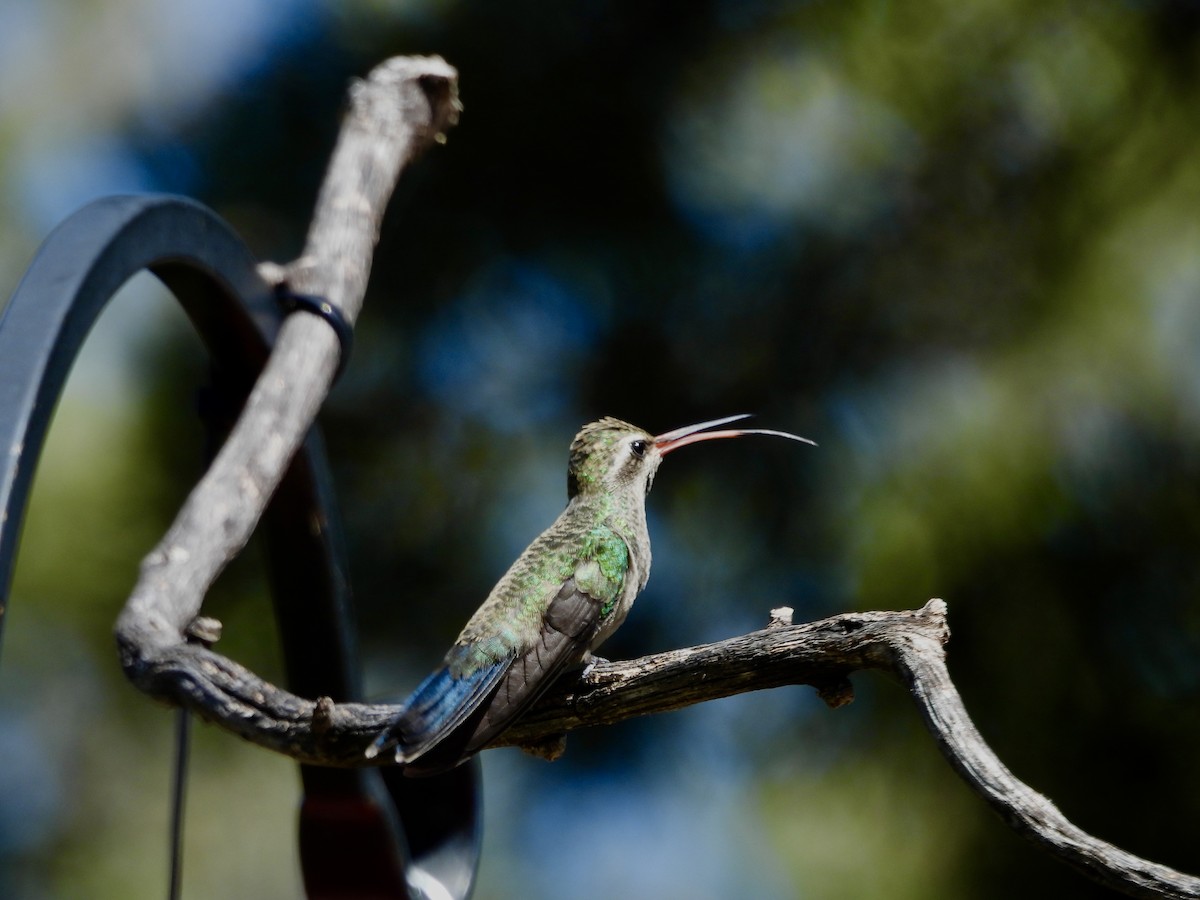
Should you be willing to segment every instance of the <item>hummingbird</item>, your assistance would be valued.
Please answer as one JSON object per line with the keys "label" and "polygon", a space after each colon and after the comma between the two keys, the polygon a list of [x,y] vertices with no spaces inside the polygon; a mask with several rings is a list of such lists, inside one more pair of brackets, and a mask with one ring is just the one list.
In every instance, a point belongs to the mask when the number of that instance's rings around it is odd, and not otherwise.
{"label": "hummingbird", "polygon": [[709,430],[749,417],[743,413],[676,429],[657,435],[610,416],[584,426],[570,445],[567,508],[513,563],[463,629],[440,666],[421,683],[365,753],[369,758],[394,745],[396,762],[405,765],[405,774],[434,774],[454,767],[482,749],[536,700],[562,672],[590,662],[592,652],[622,624],[649,576],[652,557],[644,504],[659,465],[666,455],[692,443],[756,434],[780,437],[815,445],[813,441],[786,432],[763,429]]}

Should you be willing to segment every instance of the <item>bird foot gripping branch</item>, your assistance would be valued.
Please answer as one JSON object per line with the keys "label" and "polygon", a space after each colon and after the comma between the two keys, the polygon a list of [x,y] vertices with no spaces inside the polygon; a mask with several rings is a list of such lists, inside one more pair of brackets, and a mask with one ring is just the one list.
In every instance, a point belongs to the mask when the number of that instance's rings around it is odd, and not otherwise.
{"label": "bird foot gripping branch", "polygon": [[[561,673],[576,666],[619,627],[649,577],[651,554],[644,502],[664,456],[690,443],[752,435],[776,436],[815,445],[813,441],[786,432],[762,429],[709,430],[748,417],[736,415],[680,428],[656,436],[613,417],[585,425],[570,445],[567,506],[559,518],[520,555],[467,624],[439,667],[419,685],[393,720],[365,752],[368,758],[391,746],[407,774],[431,774],[452,768],[484,747],[528,708]],[[561,739],[533,749],[550,759],[562,754]]]}

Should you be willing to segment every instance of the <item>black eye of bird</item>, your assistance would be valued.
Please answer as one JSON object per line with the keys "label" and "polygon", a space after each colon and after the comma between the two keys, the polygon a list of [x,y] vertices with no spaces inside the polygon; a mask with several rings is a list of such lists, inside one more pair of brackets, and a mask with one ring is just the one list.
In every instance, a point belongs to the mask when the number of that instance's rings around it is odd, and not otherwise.
{"label": "black eye of bird", "polygon": [[640,458],[644,457],[648,445],[646,441],[639,438],[631,443],[630,448],[634,455]]}

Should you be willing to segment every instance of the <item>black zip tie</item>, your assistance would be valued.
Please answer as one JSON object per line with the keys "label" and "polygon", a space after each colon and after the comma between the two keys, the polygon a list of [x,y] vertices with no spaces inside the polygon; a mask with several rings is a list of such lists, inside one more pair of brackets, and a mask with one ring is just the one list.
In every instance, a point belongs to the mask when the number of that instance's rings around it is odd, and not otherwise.
{"label": "black zip tie", "polygon": [[353,343],[353,327],[339,308],[323,297],[298,293],[281,284],[276,289],[275,293],[281,307],[286,315],[301,310],[317,316],[327,322],[334,332],[339,342],[339,362],[332,381],[336,382],[346,368]]}

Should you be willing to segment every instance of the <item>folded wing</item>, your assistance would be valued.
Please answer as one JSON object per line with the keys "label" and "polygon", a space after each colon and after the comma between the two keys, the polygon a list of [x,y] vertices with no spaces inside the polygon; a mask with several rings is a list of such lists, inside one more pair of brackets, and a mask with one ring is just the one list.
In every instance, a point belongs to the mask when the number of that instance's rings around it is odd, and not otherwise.
{"label": "folded wing", "polygon": [[477,659],[478,647],[457,643],[447,655],[443,665],[421,683],[386,730],[380,734],[368,752],[372,756],[387,746],[396,745],[396,760],[407,765],[413,773],[430,774],[453,767],[489,742],[535,701],[564,670],[581,663],[621,587],[621,581],[603,576],[594,560],[583,560],[549,603],[535,638],[493,663],[481,666],[468,660]]}

